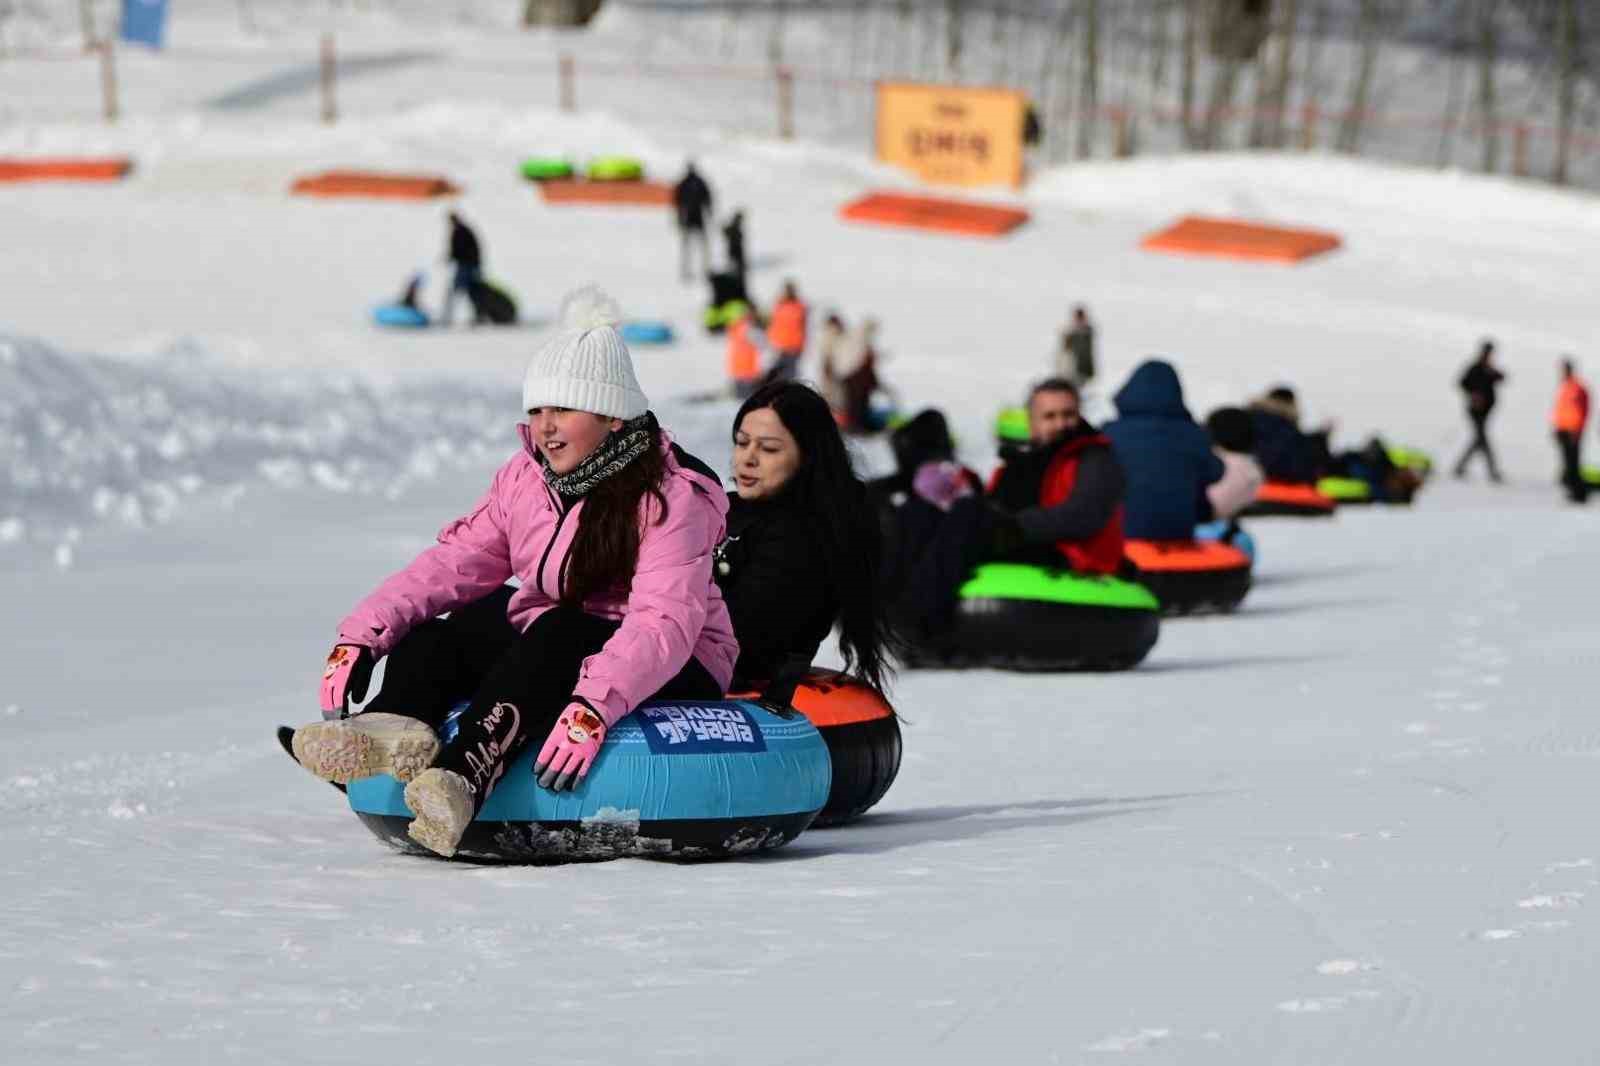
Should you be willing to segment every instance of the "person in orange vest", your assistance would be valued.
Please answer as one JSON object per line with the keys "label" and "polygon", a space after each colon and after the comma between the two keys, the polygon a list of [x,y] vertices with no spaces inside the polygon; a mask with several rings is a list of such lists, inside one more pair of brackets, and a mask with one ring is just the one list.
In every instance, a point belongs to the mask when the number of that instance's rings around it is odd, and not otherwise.
{"label": "person in orange vest", "polygon": [[762,382],[761,361],[761,333],[756,311],[745,304],[727,330],[727,370],[736,399],[746,399],[755,392]]}
{"label": "person in orange vest", "polygon": [[1582,475],[1581,458],[1582,434],[1587,422],[1589,410],[1589,394],[1585,383],[1577,376],[1573,359],[1566,358],[1561,361],[1561,378],[1551,416],[1551,422],[1562,463],[1561,482],[1572,502],[1581,503],[1585,501],[1588,487]]}
{"label": "person in orange vest", "polygon": [[776,360],[767,378],[768,384],[793,379],[798,376],[798,365],[806,347],[808,307],[800,300],[794,280],[786,280],[779,300],[771,312],[766,332],[767,339],[774,351]]}

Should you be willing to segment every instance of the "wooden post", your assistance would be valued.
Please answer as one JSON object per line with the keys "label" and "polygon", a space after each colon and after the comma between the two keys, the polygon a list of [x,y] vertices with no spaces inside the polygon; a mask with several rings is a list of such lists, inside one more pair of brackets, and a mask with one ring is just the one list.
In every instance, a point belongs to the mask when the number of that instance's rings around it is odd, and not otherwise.
{"label": "wooden post", "polygon": [[118,120],[120,112],[114,58],[114,43],[110,40],[104,40],[99,45],[104,120],[110,124]]}
{"label": "wooden post", "polygon": [[321,116],[324,123],[331,124],[337,120],[337,108],[335,92],[336,82],[336,64],[335,41],[332,33],[324,33],[321,39],[320,61],[321,77]]}
{"label": "wooden post", "polygon": [[1132,146],[1130,122],[1130,117],[1126,108],[1120,106],[1112,109],[1111,114],[1114,125],[1114,157],[1119,158],[1127,158],[1132,155]]}
{"label": "wooden post", "polygon": [[1307,103],[1302,110],[1302,119],[1300,143],[1301,149],[1308,151],[1316,147],[1317,139],[1317,127],[1319,120],[1319,112],[1316,103]]}
{"label": "wooden post", "polygon": [[1527,177],[1529,172],[1528,159],[1528,151],[1529,129],[1526,123],[1518,122],[1514,128],[1513,155],[1513,174],[1517,177]]}
{"label": "wooden post", "polygon": [[575,59],[570,53],[562,53],[559,59],[558,75],[559,81],[559,108],[565,112],[572,112],[576,110],[575,74]]}
{"label": "wooden post", "polygon": [[778,110],[778,131],[780,139],[791,141],[794,137],[793,78],[792,70],[786,66],[776,67]]}

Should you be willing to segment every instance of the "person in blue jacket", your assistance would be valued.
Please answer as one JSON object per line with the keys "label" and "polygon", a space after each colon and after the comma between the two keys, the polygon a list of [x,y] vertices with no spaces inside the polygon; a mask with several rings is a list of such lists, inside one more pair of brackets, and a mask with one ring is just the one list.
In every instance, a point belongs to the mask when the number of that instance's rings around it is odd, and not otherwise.
{"label": "person in blue jacket", "polygon": [[1119,417],[1103,428],[1126,475],[1124,528],[1127,538],[1147,540],[1192,539],[1195,527],[1211,517],[1205,489],[1224,475],[1224,464],[1214,452],[1207,432],[1195,422],[1184,404],[1181,384],[1174,368],[1164,360],[1148,360],[1140,365],[1114,397]]}

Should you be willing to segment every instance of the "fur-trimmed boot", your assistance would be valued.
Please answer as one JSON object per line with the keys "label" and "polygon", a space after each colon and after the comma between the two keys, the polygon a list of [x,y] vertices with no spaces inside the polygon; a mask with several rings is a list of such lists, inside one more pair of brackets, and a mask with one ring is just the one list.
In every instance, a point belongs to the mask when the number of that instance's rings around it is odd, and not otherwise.
{"label": "fur-trimmed boot", "polygon": [[388,774],[401,782],[409,782],[433,764],[441,749],[440,741],[431,727],[420,720],[397,714],[371,712],[342,719],[312,723],[296,730],[292,742],[293,755],[310,772],[327,781],[343,784],[360,778]]}
{"label": "fur-trimmed boot", "polygon": [[432,768],[423,772],[406,786],[403,799],[416,817],[408,828],[408,835],[421,845],[446,858],[453,856],[463,834],[475,815],[476,801],[475,793],[468,781],[458,773],[440,768]]}

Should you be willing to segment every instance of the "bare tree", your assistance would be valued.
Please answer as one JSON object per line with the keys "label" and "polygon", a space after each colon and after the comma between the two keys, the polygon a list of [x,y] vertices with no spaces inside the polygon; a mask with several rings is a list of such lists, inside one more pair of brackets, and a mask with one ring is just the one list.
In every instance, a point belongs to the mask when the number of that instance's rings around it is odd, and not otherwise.
{"label": "bare tree", "polygon": [[1477,0],[1479,63],[1478,112],[1484,139],[1482,170],[1492,173],[1497,170],[1499,141],[1496,108],[1495,70],[1497,61],[1497,38],[1496,15],[1497,0]]}
{"label": "bare tree", "polygon": [[1463,56],[1469,47],[1470,39],[1471,4],[1459,1],[1456,5],[1450,45],[1449,69],[1443,118],[1435,163],[1441,168],[1446,166],[1454,159],[1454,145],[1461,103]]}
{"label": "bare tree", "polygon": [[963,0],[945,0],[946,62],[947,76],[952,80],[960,80],[963,46],[964,15]]}
{"label": "bare tree", "polygon": [[1557,141],[1556,154],[1552,179],[1556,184],[1566,184],[1569,179],[1569,167],[1573,120],[1575,112],[1580,35],[1576,0],[1560,0],[1559,24],[1556,29],[1559,70]]}
{"label": "bare tree", "polygon": [[1356,75],[1347,107],[1340,124],[1336,146],[1338,151],[1352,153],[1357,152],[1367,115],[1373,79],[1382,42],[1385,14],[1381,0],[1361,0],[1358,34],[1361,46]]}
{"label": "bare tree", "polygon": [[1078,120],[1076,154],[1079,159],[1088,158],[1092,152],[1092,141],[1098,107],[1100,63],[1099,0],[1084,0],[1083,69],[1077,110]]}
{"label": "bare tree", "polygon": [[1294,44],[1298,29],[1299,15],[1298,0],[1283,0],[1283,11],[1280,24],[1279,46],[1267,101],[1268,121],[1264,142],[1273,147],[1282,148],[1285,140],[1286,118],[1290,94],[1293,68],[1292,63]]}
{"label": "bare tree", "polygon": [[1200,143],[1200,132],[1195,116],[1195,89],[1199,39],[1200,0],[1183,0],[1183,28],[1180,103],[1182,113],[1183,139],[1185,148],[1196,148]]}

